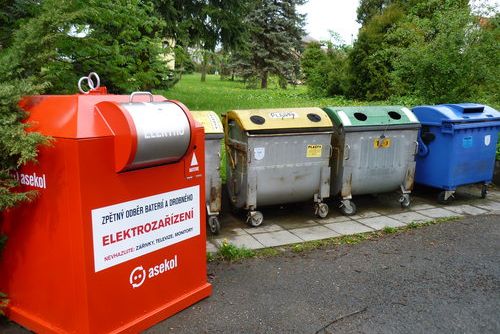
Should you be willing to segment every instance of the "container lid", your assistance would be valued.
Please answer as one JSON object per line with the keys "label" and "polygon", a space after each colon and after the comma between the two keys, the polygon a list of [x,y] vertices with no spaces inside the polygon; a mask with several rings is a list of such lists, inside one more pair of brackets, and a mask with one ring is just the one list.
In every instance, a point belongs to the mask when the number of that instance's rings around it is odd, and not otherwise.
{"label": "container lid", "polygon": [[332,129],[332,122],[324,111],[320,108],[313,107],[311,108],[291,108],[269,109],[233,110],[227,113],[227,120],[236,120],[241,126],[244,131],[271,131],[280,130],[284,131],[289,130],[325,131]]}
{"label": "container lid", "polygon": [[220,119],[218,115],[213,111],[192,111],[192,114],[195,120],[202,124],[205,130],[205,134],[223,134],[223,127]]}
{"label": "container lid", "polygon": [[419,121],[417,119],[408,108],[400,106],[361,106],[357,107],[329,107],[323,108],[335,124],[341,125],[346,128],[384,126],[419,125]]}
{"label": "container lid", "polygon": [[461,104],[446,104],[438,105],[418,106],[413,108],[412,110],[422,124],[433,125],[439,125],[444,122],[449,123],[459,123],[496,121],[500,120],[500,112],[488,106],[474,103],[463,103]]}

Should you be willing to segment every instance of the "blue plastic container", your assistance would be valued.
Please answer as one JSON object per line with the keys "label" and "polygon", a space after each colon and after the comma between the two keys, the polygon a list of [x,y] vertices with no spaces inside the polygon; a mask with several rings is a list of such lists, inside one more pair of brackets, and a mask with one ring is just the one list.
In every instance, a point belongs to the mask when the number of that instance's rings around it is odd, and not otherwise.
{"label": "blue plastic container", "polygon": [[490,107],[478,104],[466,103],[462,104],[450,104],[430,106],[420,106],[413,108],[413,112],[421,123],[422,127],[419,133],[419,150],[416,160],[415,182],[444,190],[439,196],[439,200],[444,201],[448,200],[459,186],[477,183],[483,183],[481,197],[486,197],[487,185],[492,181],[494,170],[497,138],[500,127],[500,112]]}

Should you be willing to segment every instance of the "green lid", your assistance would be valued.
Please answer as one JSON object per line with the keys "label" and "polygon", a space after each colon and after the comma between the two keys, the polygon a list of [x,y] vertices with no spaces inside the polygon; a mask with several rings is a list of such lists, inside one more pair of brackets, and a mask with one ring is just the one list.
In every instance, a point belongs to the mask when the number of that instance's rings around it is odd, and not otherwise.
{"label": "green lid", "polygon": [[420,124],[416,117],[408,108],[400,106],[362,106],[358,107],[329,107],[323,108],[324,110],[332,120],[332,122],[338,126],[342,125],[344,127],[382,126],[403,125],[418,125]]}

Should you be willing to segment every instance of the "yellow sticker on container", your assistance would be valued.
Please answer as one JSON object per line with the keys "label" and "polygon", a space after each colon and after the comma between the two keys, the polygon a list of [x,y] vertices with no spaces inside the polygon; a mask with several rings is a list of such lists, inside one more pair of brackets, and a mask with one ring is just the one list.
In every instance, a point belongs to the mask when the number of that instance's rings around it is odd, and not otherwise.
{"label": "yellow sticker on container", "polygon": [[390,138],[385,138],[382,140],[381,147],[385,148],[389,148],[391,146],[391,142]]}
{"label": "yellow sticker on container", "polygon": [[322,156],[322,145],[318,145],[316,144],[314,145],[307,145],[307,149],[306,156],[308,158],[317,158]]}
{"label": "yellow sticker on container", "polygon": [[391,145],[391,139],[389,138],[378,138],[373,141],[373,146],[375,149],[382,148],[389,148]]}

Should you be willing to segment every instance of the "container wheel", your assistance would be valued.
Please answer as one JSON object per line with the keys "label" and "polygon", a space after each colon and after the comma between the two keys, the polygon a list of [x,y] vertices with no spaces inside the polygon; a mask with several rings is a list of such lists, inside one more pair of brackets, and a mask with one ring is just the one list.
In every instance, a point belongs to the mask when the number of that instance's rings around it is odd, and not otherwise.
{"label": "container wheel", "polygon": [[484,199],[485,199],[488,193],[488,187],[487,185],[483,185],[481,191],[481,198]]}
{"label": "container wheel", "polygon": [[263,215],[261,212],[257,211],[250,211],[248,214],[247,219],[247,223],[253,227],[257,227],[261,225],[263,222]]}
{"label": "container wheel", "polygon": [[451,202],[453,198],[453,195],[446,198],[446,191],[441,191],[438,195],[438,202],[442,204],[446,204]]}
{"label": "container wheel", "polygon": [[220,224],[219,220],[217,216],[210,216],[208,220],[208,224],[210,233],[214,235],[218,235],[220,231]]}
{"label": "container wheel", "polygon": [[411,200],[409,194],[404,194],[400,197],[399,201],[402,208],[409,208],[411,204]]}
{"label": "container wheel", "polygon": [[351,216],[355,214],[357,210],[355,203],[349,200],[346,200],[341,202],[340,209],[342,214],[347,216]]}
{"label": "container wheel", "polygon": [[327,204],[325,203],[317,203],[315,206],[315,213],[318,217],[323,218],[327,217],[327,216],[329,212],[329,208]]}

